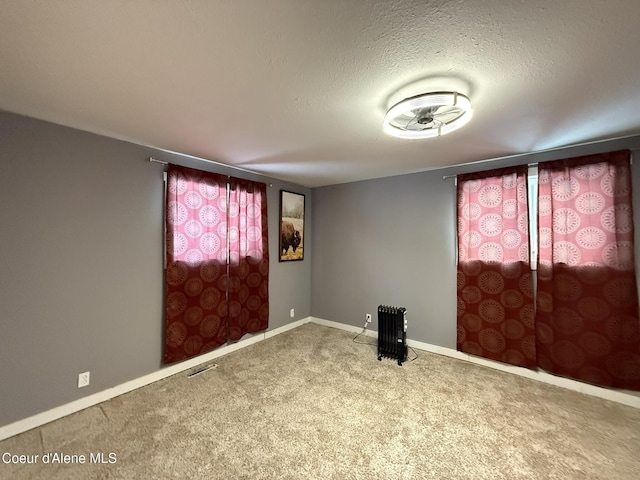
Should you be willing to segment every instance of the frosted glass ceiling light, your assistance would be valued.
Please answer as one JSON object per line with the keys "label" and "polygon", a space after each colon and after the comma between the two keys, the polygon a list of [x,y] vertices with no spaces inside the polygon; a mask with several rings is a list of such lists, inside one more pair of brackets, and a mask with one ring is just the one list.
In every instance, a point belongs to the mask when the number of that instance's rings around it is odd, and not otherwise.
{"label": "frosted glass ceiling light", "polygon": [[456,92],[434,92],[405,99],[389,109],[384,120],[384,131],[388,134],[399,138],[414,139],[429,138],[447,134],[465,125],[470,120],[472,115],[471,104],[469,98]]}

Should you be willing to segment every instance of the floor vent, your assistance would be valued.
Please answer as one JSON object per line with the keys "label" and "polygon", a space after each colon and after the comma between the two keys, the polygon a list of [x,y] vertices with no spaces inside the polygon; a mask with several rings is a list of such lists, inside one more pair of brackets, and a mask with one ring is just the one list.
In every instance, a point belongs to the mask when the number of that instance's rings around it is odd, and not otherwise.
{"label": "floor vent", "polygon": [[196,376],[205,372],[209,370],[214,369],[218,367],[218,365],[214,363],[215,364],[211,364],[198,367],[195,370],[188,374],[189,379],[190,378]]}

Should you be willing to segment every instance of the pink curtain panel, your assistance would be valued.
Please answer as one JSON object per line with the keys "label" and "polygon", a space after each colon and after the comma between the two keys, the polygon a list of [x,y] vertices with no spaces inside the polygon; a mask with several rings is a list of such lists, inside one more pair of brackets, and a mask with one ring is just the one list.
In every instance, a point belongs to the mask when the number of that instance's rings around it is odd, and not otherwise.
{"label": "pink curtain panel", "polygon": [[539,254],[536,322],[538,365],[547,371],[604,386],[640,390],[640,328],[635,270],[630,158],[630,152],[626,150],[604,154],[544,163],[539,165]]}
{"label": "pink curtain panel", "polygon": [[[223,175],[170,165],[168,171],[166,206],[166,293],[164,363],[172,363],[210,351],[232,339],[237,340],[246,333],[266,329],[268,325],[268,250],[266,186],[260,183],[228,178]],[[227,200],[227,183],[231,187]]]}
{"label": "pink curtain panel", "polygon": [[523,367],[536,368],[533,286],[529,257],[527,194],[527,166],[518,167],[458,176],[457,197],[458,226],[457,319],[457,349],[463,352]]}

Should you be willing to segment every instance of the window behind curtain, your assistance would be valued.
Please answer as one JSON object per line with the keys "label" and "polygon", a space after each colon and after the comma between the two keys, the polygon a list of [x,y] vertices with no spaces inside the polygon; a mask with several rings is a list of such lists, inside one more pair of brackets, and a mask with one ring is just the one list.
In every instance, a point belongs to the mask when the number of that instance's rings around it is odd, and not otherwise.
{"label": "window behind curtain", "polygon": [[463,352],[534,369],[536,364],[533,292],[533,285],[529,260],[528,216],[527,203],[527,166],[458,176],[457,196],[458,236],[458,254],[459,258],[457,280],[458,303],[457,324],[457,349]]}

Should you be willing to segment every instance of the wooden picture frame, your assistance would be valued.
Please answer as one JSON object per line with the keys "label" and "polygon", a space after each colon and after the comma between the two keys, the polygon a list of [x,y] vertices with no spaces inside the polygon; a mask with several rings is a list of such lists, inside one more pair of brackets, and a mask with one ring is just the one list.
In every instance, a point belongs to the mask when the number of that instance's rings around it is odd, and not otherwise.
{"label": "wooden picture frame", "polygon": [[279,261],[298,261],[304,259],[305,195],[280,189],[280,224]]}

